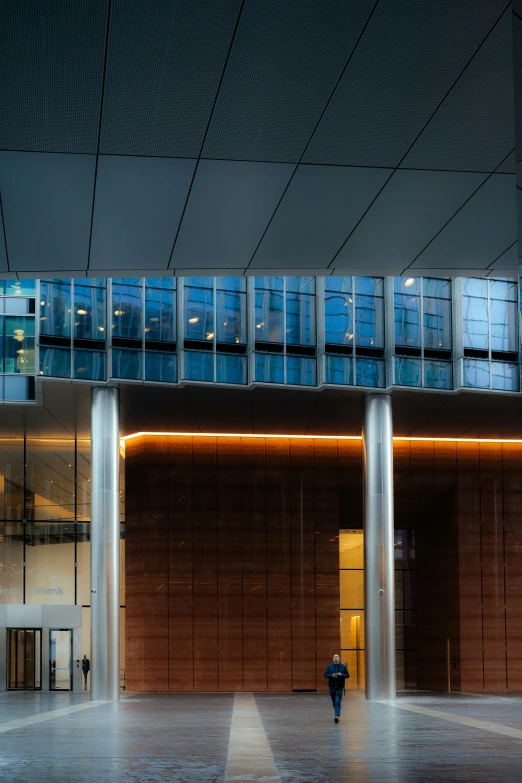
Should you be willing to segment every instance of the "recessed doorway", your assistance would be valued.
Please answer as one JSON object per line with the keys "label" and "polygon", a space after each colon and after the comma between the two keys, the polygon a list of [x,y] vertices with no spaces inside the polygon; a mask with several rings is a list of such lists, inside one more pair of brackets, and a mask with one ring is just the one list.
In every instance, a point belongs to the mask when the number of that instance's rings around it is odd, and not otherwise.
{"label": "recessed doorway", "polygon": [[41,656],[41,629],[7,629],[7,648],[8,652],[7,671],[7,690],[41,690],[42,663]]}
{"label": "recessed doorway", "polygon": [[49,632],[49,670],[50,677],[49,688],[52,691],[73,691],[72,646],[72,631],[69,629],[52,629]]}

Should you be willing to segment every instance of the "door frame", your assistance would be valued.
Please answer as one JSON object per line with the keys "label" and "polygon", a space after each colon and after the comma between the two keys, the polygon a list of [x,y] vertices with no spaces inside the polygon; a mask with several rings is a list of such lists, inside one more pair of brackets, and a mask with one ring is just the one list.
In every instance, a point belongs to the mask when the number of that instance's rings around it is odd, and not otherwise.
{"label": "door frame", "polygon": [[[42,628],[15,628],[6,628],[6,690],[11,692],[18,691],[42,691]],[[10,677],[9,678],[10,656],[10,632],[24,632],[24,687],[20,688],[16,687],[9,687]],[[39,634],[39,649],[40,653],[39,674],[39,687],[28,688],[26,685],[27,679],[27,673],[25,670],[25,664],[27,652],[27,639],[26,632],[31,631],[35,634],[35,640]],[[34,681],[36,681],[37,668],[35,659],[34,664]],[[35,647],[36,650],[36,642]]]}
{"label": "door frame", "polygon": [[[49,692],[73,692],[73,629],[69,628],[49,628]],[[54,632],[64,632],[69,633],[69,689],[52,687],[52,671],[53,673],[51,657],[51,634]]]}

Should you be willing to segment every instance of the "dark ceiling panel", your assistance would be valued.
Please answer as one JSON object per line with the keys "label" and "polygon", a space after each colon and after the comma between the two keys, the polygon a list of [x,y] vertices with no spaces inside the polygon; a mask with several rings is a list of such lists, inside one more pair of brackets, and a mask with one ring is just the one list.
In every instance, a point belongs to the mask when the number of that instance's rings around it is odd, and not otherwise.
{"label": "dark ceiling panel", "polygon": [[412,171],[398,170],[390,179],[331,265],[338,267],[353,265],[357,267],[370,267],[381,259],[391,266],[405,267],[412,262],[415,258],[486,178],[485,174],[430,171]]}
{"label": "dark ceiling panel", "polygon": [[517,239],[516,198],[515,175],[493,174],[489,178],[415,261],[412,268],[418,269],[444,267],[480,267],[484,269]]}
{"label": "dark ceiling panel", "polygon": [[348,59],[374,4],[374,0],[317,0],[313,3],[287,2],[280,0],[249,0],[245,6],[219,95],[203,153],[207,158],[293,162],[298,161]]}
{"label": "dark ceiling panel", "polygon": [[[0,214],[0,271],[4,272],[8,271],[8,263],[5,242],[4,236],[5,234],[3,220],[1,212]],[[1,198],[1,192],[0,195]]]}
{"label": "dark ceiling panel", "polygon": [[512,15],[507,11],[487,40],[406,157],[401,165],[408,168],[478,171],[493,172],[515,146],[514,121]]}
{"label": "dark ceiling panel", "polygon": [[170,267],[188,269],[192,267],[203,268],[246,268],[276,207],[294,169],[292,164],[261,163],[202,160],[199,164],[180,229]]}
{"label": "dark ceiling panel", "polygon": [[511,174],[516,173],[516,158],[515,149],[513,149],[503,162],[496,168],[496,173],[506,173]]}
{"label": "dark ceiling panel", "polygon": [[100,152],[152,156],[195,157],[199,154],[241,5],[240,0],[147,0],[113,0],[111,6],[111,21]]}
{"label": "dark ceiling panel", "polygon": [[380,3],[303,158],[304,162],[394,167],[398,164],[495,22],[510,3],[505,0],[461,0],[457,3],[423,0],[407,3],[402,0],[389,0]]}
{"label": "dark ceiling panel", "polygon": [[87,266],[96,157],[88,155],[50,154],[22,152],[0,152],[0,181],[7,246],[11,271],[85,270]]}
{"label": "dark ceiling panel", "polygon": [[196,161],[184,159],[100,156],[97,175],[93,228],[89,269],[148,268],[157,270],[167,268],[173,244],[195,167]]}
{"label": "dark ceiling panel", "polygon": [[517,273],[518,278],[518,267],[519,263],[518,254],[518,242],[515,241],[512,245],[503,252],[493,263],[489,265],[488,269],[492,270],[492,274],[494,275],[496,270],[508,271],[509,270]]}
{"label": "dark ceiling panel", "polygon": [[2,88],[0,92],[0,147],[4,149],[62,152],[76,152],[95,153],[97,147],[107,21],[107,0],[82,0],[78,3],[67,0],[2,0],[0,19],[0,71],[2,75]]}
{"label": "dark ceiling panel", "polygon": [[288,268],[294,266],[326,269],[331,260],[392,172],[386,169],[356,168],[328,166],[299,166],[253,259],[252,266],[262,268]]}

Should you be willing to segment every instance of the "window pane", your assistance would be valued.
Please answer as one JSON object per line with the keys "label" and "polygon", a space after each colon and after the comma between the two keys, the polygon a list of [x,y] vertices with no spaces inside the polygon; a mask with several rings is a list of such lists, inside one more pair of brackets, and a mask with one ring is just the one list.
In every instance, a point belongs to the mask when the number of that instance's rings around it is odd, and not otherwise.
{"label": "window pane", "polygon": [[23,527],[22,522],[0,522],[0,604],[19,604],[23,602]]}
{"label": "window pane", "polygon": [[360,648],[357,650],[341,650],[341,658],[347,667],[351,677],[346,681],[345,689],[349,691],[356,690],[362,690],[365,686],[365,667],[364,650]]}
{"label": "window pane", "polygon": [[78,379],[101,380],[106,380],[106,353],[102,351],[74,350],[74,377]]}
{"label": "window pane", "polygon": [[172,290],[176,289],[176,277],[161,277],[159,278],[145,278],[145,285],[149,287],[162,288]]}
{"label": "window pane", "polygon": [[68,523],[29,523],[25,525],[26,591],[26,604],[74,604],[74,575],[75,527],[74,522]]}
{"label": "window pane", "polygon": [[361,294],[382,297],[383,295],[383,278],[375,277],[355,277],[355,294]]}
{"label": "window pane", "polygon": [[315,294],[315,278],[306,276],[288,276],[286,279],[286,291],[288,292],[308,294]]}
{"label": "window pane", "polygon": [[488,307],[486,298],[464,297],[463,302],[464,347],[480,349],[488,349]]}
{"label": "window pane", "polygon": [[353,385],[353,360],[351,356],[331,355],[325,355],[325,379],[326,383],[342,385]]}
{"label": "window pane", "polygon": [[329,277],[325,277],[325,291],[330,292],[340,292],[350,294],[352,294],[352,276],[331,276]]}
{"label": "window pane", "polygon": [[255,276],[255,288],[272,290],[279,291],[283,291],[284,280],[282,276]]}
{"label": "window pane", "polygon": [[315,317],[315,297],[311,296],[291,293],[287,293],[286,300],[286,343],[296,345],[316,345]]}
{"label": "window pane", "polygon": [[325,342],[333,344],[353,344],[353,297],[350,293],[325,292]]}
{"label": "window pane", "polygon": [[202,340],[211,340],[214,336],[214,319],[213,292],[212,288],[202,288],[184,286],[184,301],[185,335],[187,339]]}
{"label": "window pane", "polygon": [[364,540],[362,531],[341,531],[339,535],[340,563],[340,568],[357,569],[364,569]]}
{"label": "window pane", "polygon": [[344,650],[346,648],[357,649],[364,649],[364,609],[341,610],[341,646]]}
{"label": "window pane", "polygon": [[452,346],[451,333],[451,300],[447,299],[438,299],[424,296],[423,303],[424,348],[430,348],[437,349],[441,348],[450,350]]}
{"label": "window pane", "polygon": [[112,326],[112,336],[136,339],[141,338],[142,334],[142,291],[141,287],[128,286],[124,285],[113,285]]}
{"label": "window pane", "polygon": [[97,287],[83,285],[75,280],[74,291],[74,334],[76,338],[83,339],[105,339],[105,289]]}
{"label": "window pane", "polygon": [[214,382],[214,356],[213,352],[205,351],[185,351],[184,358],[184,377],[189,380]]}
{"label": "window pane", "polygon": [[446,389],[450,389],[453,387],[452,368],[452,363],[441,361],[424,359],[424,385],[429,388]]}
{"label": "window pane", "polygon": [[270,383],[284,383],[284,358],[283,354],[257,353],[255,354],[256,370],[255,380],[259,382]]}
{"label": "window pane", "polygon": [[496,390],[515,391],[519,391],[519,382],[520,370],[518,364],[492,361],[491,366],[491,374],[492,388]]}
{"label": "window pane", "polygon": [[24,297],[6,297],[1,303],[3,306],[3,312],[10,314],[18,314],[22,315],[30,313],[30,306],[31,300]]}
{"label": "window pane", "polygon": [[490,384],[490,370],[489,361],[478,359],[463,359],[463,385],[474,388],[489,388]]}
{"label": "window pane", "polygon": [[28,376],[15,376],[6,376],[3,378],[4,388],[4,399],[11,401],[26,401],[35,398],[34,387],[31,388]]}
{"label": "window pane", "polygon": [[40,333],[47,335],[52,335],[66,337],[70,337],[71,333],[71,313],[72,309],[71,298],[71,288],[70,281],[46,281],[42,280],[40,284]]}
{"label": "window pane", "polygon": [[293,356],[286,356],[287,368],[287,383],[295,385],[304,385],[311,386],[316,384],[316,360],[312,358]]}
{"label": "window pane", "polygon": [[376,387],[381,388],[385,386],[385,366],[383,361],[356,357],[356,386]]}
{"label": "window pane", "polygon": [[227,343],[246,344],[246,295],[242,293],[223,291],[217,291],[217,309],[216,318],[217,342]]}
{"label": "window pane", "polygon": [[491,350],[498,351],[517,351],[517,326],[518,310],[515,302],[506,302],[494,299],[490,299],[490,306],[491,338]]}
{"label": "window pane", "polygon": [[447,279],[431,278],[423,278],[423,293],[425,297],[434,297],[438,298],[451,299],[451,280]]}
{"label": "window pane", "polygon": [[142,352],[124,349],[112,348],[112,376],[116,378],[142,380]]}
{"label": "window pane", "polygon": [[27,439],[26,452],[26,510],[27,518],[39,521],[50,520],[74,520],[75,514],[75,483],[74,467],[75,463],[74,446],[74,440],[47,440]]}
{"label": "window pane", "polygon": [[255,339],[258,341],[278,343],[283,343],[283,323],[284,305],[283,294],[270,291],[257,291],[255,294],[255,327],[256,325]]}
{"label": "window pane", "polygon": [[176,355],[159,352],[149,351],[145,353],[145,380],[172,383],[176,382]]}
{"label": "window pane", "polygon": [[420,346],[421,342],[420,329],[420,297],[402,294],[394,294],[395,345]]}
{"label": "window pane", "polygon": [[7,280],[5,283],[5,294],[8,296],[35,296],[36,288],[35,286],[36,280]]}
{"label": "window pane", "polygon": [[240,292],[246,292],[246,278],[237,276],[231,276],[219,277],[216,277],[216,286],[217,290]]}
{"label": "window pane", "polygon": [[238,384],[245,384],[247,380],[247,370],[246,357],[242,356],[223,354],[216,354],[216,378],[217,382]]}
{"label": "window pane", "polygon": [[517,284],[512,281],[490,280],[490,297],[493,299],[499,299],[499,300],[516,302],[517,296]]}
{"label": "window pane", "polygon": [[421,359],[405,357],[395,357],[395,385],[414,386],[421,386]]}
{"label": "window pane", "polygon": [[175,342],[176,338],[175,299],[175,293],[171,290],[148,288],[145,291],[145,336],[147,340]]}
{"label": "window pane", "polygon": [[4,316],[4,344],[3,371],[9,373],[27,373],[34,374],[35,370],[34,360],[35,356],[35,323],[33,317],[13,316]]}
{"label": "window pane", "polygon": [[463,292],[465,296],[470,296],[474,297],[487,298],[487,280],[480,278],[463,278]]}
{"label": "window pane", "polygon": [[370,296],[356,295],[355,302],[356,341],[358,346],[378,347],[382,347],[384,343],[383,300],[380,298]]}
{"label": "window pane", "polygon": [[364,608],[364,574],[362,570],[340,570],[340,603],[341,609],[360,608]]}
{"label": "window pane", "polygon": [[40,375],[56,377],[70,377],[71,373],[71,352],[67,349],[51,348],[40,346],[40,368],[39,373]]}

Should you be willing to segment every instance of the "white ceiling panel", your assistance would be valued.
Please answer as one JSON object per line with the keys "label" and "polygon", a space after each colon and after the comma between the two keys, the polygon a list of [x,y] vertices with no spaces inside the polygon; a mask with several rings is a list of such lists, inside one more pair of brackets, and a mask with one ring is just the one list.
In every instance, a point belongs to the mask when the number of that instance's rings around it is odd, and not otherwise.
{"label": "white ceiling panel", "polygon": [[11,270],[42,272],[49,270],[85,270],[87,266],[94,182],[95,156],[51,153],[0,152],[0,190],[2,198],[7,250]]}
{"label": "white ceiling panel", "polygon": [[295,168],[292,164],[284,164],[202,160],[198,167],[170,264],[173,268],[246,268]]}
{"label": "white ceiling panel", "polygon": [[486,267],[496,259],[517,239],[517,227],[515,175],[493,174],[487,180],[414,262],[413,267],[417,269],[428,268],[461,268]]}
{"label": "white ceiling panel", "polygon": [[100,156],[96,184],[92,241],[89,268],[93,270],[116,269],[122,268],[131,269],[167,269],[173,245],[196,164],[196,160],[142,157]]}
{"label": "white ceiling panel", "polygon": [[260,268],[292,267],[315,268],[325,269],[361,217],[392,171],[388,169],[356,168],[331,166],[302,166],[298,168],[254,257],[252,264]]}
{"label": "white ceiling panel", "polygon": [[332,266],[382,267],[403,268],[411,263],[486,178],[485,174],[430,171],[409,171],[399,170],[390,179],[333,262]]}

